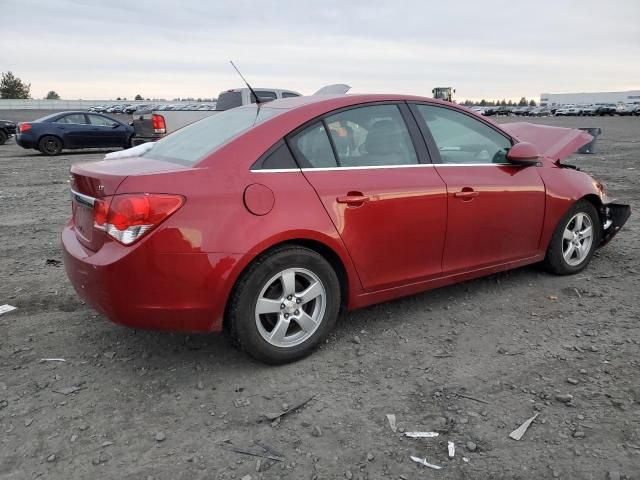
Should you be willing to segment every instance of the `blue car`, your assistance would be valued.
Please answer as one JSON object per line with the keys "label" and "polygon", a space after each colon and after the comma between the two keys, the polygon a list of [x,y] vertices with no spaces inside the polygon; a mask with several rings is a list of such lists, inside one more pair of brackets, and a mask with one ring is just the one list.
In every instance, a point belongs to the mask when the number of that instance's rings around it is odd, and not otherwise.
{"label": "blue car", "polygon": [[72,111],[52,114],[31,122],[23,122],[18,124],[18,131],[16,137],[16,143],[26,149],[36,149],[46,155],[59,155],[63,149],[129,147],[134,133],[133,127],[101,114]]}

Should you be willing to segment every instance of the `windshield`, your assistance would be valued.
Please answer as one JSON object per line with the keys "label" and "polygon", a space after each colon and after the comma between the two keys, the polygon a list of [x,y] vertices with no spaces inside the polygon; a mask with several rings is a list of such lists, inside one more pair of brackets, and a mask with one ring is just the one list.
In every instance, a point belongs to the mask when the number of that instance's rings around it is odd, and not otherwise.
{"label": "windshield", "polygon": [[230,110],[212,115],[178,130],[157,142],[151,149],[141,156],[168,161],[182,165],[191,166],[217,149],[233,137],[274,116],[280,112],[280,110],[259,108],[254,105]]}

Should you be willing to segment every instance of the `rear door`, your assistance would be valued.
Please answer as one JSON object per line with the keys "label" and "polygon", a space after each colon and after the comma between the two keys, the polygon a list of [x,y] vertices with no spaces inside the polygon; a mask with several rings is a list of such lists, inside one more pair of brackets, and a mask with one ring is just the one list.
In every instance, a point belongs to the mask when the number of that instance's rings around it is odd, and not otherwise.
{"label": "rear door", "polygon": [[91,127],[87,140],[93,147],[118,147],[125,146],[127,141],[126,138],[127,132],[124,126],[112,119],[100,115],[92,114],[87,114]]}
{"label": "rear door", "polygon": [[61,117],[53,122],[55,133],[62,138],[65,148],[82,148],[91,146],[88,142],[87,134],[90,129],[86,117],[85,113],[73,113]]}
{"label": "rear door", "polygon": [[512,145],[511,139],[492,126],[473,115],[439,105],[415,104],[411,107],[424,134],[437,170],[447,186],[448,219],[446,244],[443,259],[443,272],[449,274],[494,265],[531,257],[538,252],[545,207],[545,188],[536,166],[515,166],[507,162],[506,153]]}
{"label": "rear door", "polygon": [[306,178],[314,188],[343,240],[355,265],[365,290],[374,291],[428,279],[440,275],[446,224],[446,187],[428,159],[426,147],[405,104],[373,104],[343,110],[317,121],[289,137],[288,141]]}

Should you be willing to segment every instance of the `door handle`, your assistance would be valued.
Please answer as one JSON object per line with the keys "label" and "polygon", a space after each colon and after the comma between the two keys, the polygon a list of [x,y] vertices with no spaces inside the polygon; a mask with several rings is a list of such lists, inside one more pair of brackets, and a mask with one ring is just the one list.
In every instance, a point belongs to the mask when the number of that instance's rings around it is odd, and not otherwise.
{"label": "door handle", "polygon": [[337,203],[344,203],[350,205],[355,205],[353,206],[361,205],[366,202],[371,198],[359,192],[350,192],[349,194],[342,196],[336,198]]}
{"label": "door handle", "polygon": [[479,196],[479,192],[474,191],[474,190],[469,187],[464,187],[461,192],[456,192],[454,193],[454,197],[463,199],[464,200],[470,200],[478,196]]}

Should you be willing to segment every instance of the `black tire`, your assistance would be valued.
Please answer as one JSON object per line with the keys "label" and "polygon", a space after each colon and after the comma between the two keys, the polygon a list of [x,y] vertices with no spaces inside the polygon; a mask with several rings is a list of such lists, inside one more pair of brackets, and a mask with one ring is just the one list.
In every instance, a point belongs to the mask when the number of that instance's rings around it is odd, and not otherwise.
{"label": "black tire", "polygon": [[4,131],[0,130],[0,145],[2,145],[7,141],[8,137],[8,136]]}
{"label": "black tire", "polygon": [[[281,364],[297,360],[310,354],[326,337],[333,327],[339,314],[341,302],[341,292],[338,277],[329,263],[318,253],[308,248],[297,246],[284,246],[273,250],[255,260],[241,276],[233,291],[227,311],[225,325],[232,340],[237,346],[259,361],[271,364]],[[316,329],[300,344],[284,347],[274,345],[268,342],[260,331],[256,317],[256,306],[262,291],[278,273],[292,268],[304,269],[314,274],[320,281],[324,288],[325,296],[323,315],[319,318]],[[275,319],[280,319],[280,313],[273,313]],[[291,328],[295,329],[298,325],[293,321]]]}
{"label": "black tire", "polygon": [[45,155],[50,156],[54,156],[60,154],[63,147],[63,143],[58,137],[47,135],[41,138],[38,143],[38,150]]}
{"label": "black tire", "polygon": [[[584,269],[589,263],[597,247],[600,243],[602,232],[602,228],[599,215],[595,207],[589,202],[585,200],[579,200],[567,211],[558,224],[548,247],[543,264],[546,270],[557,275],[566,275],[578,273]],[[588,252],[578,264],[573,265],[568,263],[563,254],[565,243],[567,241],[563,237],[565,231],[571,224],[572,220],[577,213],[582,213],[586,215],[590,218],[592,227],[592,241]]]}

